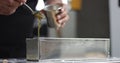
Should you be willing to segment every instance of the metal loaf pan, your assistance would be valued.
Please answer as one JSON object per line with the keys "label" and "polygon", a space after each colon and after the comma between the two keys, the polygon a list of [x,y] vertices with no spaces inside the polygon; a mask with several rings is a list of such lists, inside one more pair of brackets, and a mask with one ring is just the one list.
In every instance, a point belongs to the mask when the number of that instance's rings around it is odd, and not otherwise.
{"label": "metal loaf pan", "polygon": [[42,38],[38,39],[40,40],[40,59],[70,59],[75,58],[73,59],[78,58],[105,58],[109,57],[110,49],[110,40],[106,38]]}
{"label": "metal loaf pan", "polygon": [[75,58],[73,59],[78,58],[105,58],[109,57],[110,49],[110,40],[106,38],[60,38],[44,37],[46,38],[42,37],[41,38],[37,39],[39,38],[33,39],[27,39],[27,51],[26,56],[27,54],[27,59],[31,60],[48,59],[71,59]]}

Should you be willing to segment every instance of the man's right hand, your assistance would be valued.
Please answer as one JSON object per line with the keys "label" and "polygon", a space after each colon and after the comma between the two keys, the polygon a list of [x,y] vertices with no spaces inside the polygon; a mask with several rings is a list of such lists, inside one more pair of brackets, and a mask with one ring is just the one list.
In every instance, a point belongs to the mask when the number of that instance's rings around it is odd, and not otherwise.
{"label": "man's right hand", "polygon": [[0,0],[0,15],[10,15],[14,13],[18,7],[22,5],[22,4],[26,2],[26,0]]}

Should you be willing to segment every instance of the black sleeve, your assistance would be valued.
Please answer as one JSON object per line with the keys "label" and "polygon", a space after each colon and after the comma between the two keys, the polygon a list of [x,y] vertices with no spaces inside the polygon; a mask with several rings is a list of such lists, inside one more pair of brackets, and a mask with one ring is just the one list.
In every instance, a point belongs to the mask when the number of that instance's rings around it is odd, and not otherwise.
{"label": "black sleeve", "polygon": [[45,2],[46,0],[43,1]]}
{"label": "black sleeve", "polygon": [[38,1],[39,0],[27,0],[27,4],[34,10],[35,10],[36,5]]}

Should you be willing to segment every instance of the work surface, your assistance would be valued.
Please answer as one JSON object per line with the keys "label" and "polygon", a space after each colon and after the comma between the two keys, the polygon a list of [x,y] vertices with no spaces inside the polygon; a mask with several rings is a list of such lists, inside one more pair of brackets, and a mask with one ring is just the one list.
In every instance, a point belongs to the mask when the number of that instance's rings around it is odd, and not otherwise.
{"label": "work surface", "polygon": [[120,58],[98,58],[100,59],[94,58],[90,58],[86,59],[88,58],[84,58],[82,59],[47,59],[36,61],[28,61],[25,59],[0,59],[0,63],[120,63]]}

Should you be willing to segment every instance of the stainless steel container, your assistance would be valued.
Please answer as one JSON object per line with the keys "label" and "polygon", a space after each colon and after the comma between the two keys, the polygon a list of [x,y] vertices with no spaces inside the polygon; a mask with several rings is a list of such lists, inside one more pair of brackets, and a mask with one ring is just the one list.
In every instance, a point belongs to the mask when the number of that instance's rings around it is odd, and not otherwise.
{"label": "stainless steel container", "polygon": [[109,41],[110,43],[109,39],[103,38],[41,38],[40,47],[41,60],[42,59],[61,59],[59,58],[64,59],[68,58],[66,59],[70,59],[74,58],[72,59],[79,58],[105,58],[109,57],[110,50],[110,46],[109,43],[110,45]]}
{"label": "stainless steel container", "polygon": [[105,58],[109,57],[110,49],[110,44],[109,46],[110,42],[109,39],[103,38],[41,38],[43,37],[39,38],[40,41],[37,40],[39,39],[35,40],[27,40],[27,59],[32,60],[37,60],[35,59],[39,60],[40,58],[40,60],[49,59],[73,59],[77,58],[75,59],[84,58]]}
{"label": "stainless steel container", "polygon": [[89,58],[86,58],[82,59],[50,59],[44,60],[40,60],[40,63],[120,63],[120,58],[93,58],[87,59]]}
{"label": "stainless steel container", "polygon": [[60,10],[62,7],[62,5],[56,4],[52,5],[46,5],[44,9],[46,18],[47,18],[47,22],[49,27],[56,28],[56,29],[62,25],[58,24],[56,17],[56,14],[60,12]]}
{"label": "stainless steel container", "polygon": [[19,59],[15,58],[9,59],[0,59],[0,63],[120,63],[120,58],[116,58],[118,57],[114,58],[98,58],[94,59],[96,58],[92,59],[94,58],[90,59],[48,59],[36,61],[28,61],[25,59]]}
{"label": "stainless steel container", "polygon": [[27,38],[26,41],[26,45],[27,43],[26,47],[27,51],[26,52],[26,58],[27,60],[38,61],[40,58],[40,48],[39,50],[40,46],[39,42],[40,44],[40,42],[38,38]]}

